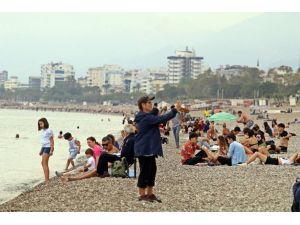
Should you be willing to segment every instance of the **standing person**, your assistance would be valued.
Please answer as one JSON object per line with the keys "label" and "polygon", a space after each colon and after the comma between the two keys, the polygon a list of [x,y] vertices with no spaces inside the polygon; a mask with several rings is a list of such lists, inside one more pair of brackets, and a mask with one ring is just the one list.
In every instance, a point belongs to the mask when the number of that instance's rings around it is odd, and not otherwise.
{"label": "standing person", "polygon": [[38,120],[38,130],[41,131],[41,143],[42,145],[39,155],[42,156],[42,160],[41,162],[43,169],[45,180],[46,183],[49,183],[49,165],[48,167],[49,158],[52,154],[53,156],[54,148],[54,142],[53,133],[52,129],[49,128],[49,124],[46,118],[42,118]]}
{"label": "standing person", "polygon": [[251,120],[249,115],[245,113],[241,112],[243,111],[238,111],[239,118],[240,119],[236,121],[239,123],[243,123],[245,126],[246,127],[251,128],[254,124],[253,120]]}
{"label": "standing person", "polygon": [[[181,113],[177,112],[175,117],[172,120],[171,118],[172,125],[172,129],[175,140],[177,150],[178,148],[179,150],[179,136],[181,127],[180,114]],[[171,107],[171,111],[174,107],[175,109],[175,105],[172,105]]]}
{"label": "standing person", "polygon": [[135,145],[134,146],[135,154],[139,161],[140,168],[140,172],[137,185],[139,194],[139,200],[152,201],[156,201],[161,202],[161,200],[156,197],[153,192],[153,188],[155,184],[155,179],[157,167],[156,166],[156,158],[159,156],[163,156],[162,145],[160,135],[159,124],[164,123],[175,117],[177,113],[181,106],[181,103],[178,101],[175,108],[171,109],[171,111],[164,115],[156,116],[150,113],[153,109],[152,105],[152,101],[155,97],[143,96],[138,101],[139,111],[135,118],[135,120],[138,132],[136,135]]}
{"label": "standing person", "polygon": [[79,141],[73,137],[72,137],[71,133],[68,132],[63,135],[64,139],[68,141],[69,145],[69,157],[67,161],[65,171],[67,171],[69,167],[70,163],[74,169],[75,165],[74,161],[76,158],[76,157],[78,153],[79,155],[81,146]]}

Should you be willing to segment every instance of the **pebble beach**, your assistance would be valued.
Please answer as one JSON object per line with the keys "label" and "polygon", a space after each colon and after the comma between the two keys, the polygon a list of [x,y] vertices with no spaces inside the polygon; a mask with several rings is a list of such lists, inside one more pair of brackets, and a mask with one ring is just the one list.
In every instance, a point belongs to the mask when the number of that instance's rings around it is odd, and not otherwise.
{"label": "pebble beach", "polygon": [[[289,212],[292,202],[292,194],[291,189],[296,177],[300,177],[300,166],[250,165],[246,167],[212,166],[183,166],[180,162],[180,156],[174,145],[172,134],[169,138],[169,144],[164,146],[164,157],[157,160],[158,172],[156,182],[156,194],[162,199],[163,203],[152,203],[137,200],[136,178],[93,178],[69,183],[65,186],[58,178],[53,178],[48,186],[41,184],[0,206],[0,211],[51,212],[125,212],[164,211],[215,212],[222,211],[229,212],[233,211],[260,212]],[[298,135],[290,139],[288,155],[300,151],[299,145],[300,141],[300,124],[294,124],[287,130]],[[293,118],[289,115],[280,115],[279,121],[287,122]],[[182,142],[188,137],[184,136],[180,138]]]}

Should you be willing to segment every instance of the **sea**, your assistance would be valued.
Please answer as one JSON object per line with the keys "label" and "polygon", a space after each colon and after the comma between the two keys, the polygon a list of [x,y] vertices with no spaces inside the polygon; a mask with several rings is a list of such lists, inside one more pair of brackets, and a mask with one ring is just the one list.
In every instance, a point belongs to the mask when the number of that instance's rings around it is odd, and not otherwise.
{"label": "sea", "polygon": [[[65,112],[38,111],[20,110],[0,109],[0,204],[9,200],[30,189],[34,186],[42,182],[44,178],[39,153],[41,147],[40,140],[40,134],[38,131],[38,119],[44,117],[48,120],[50,127],[54,133],[55,150],[49,161],[50,174],[51,178],[55,175],[55,171],[63,171],[68,155],[68,142],[63,139],[58,139],[59,131],[69,132],[81,142],[82,148],[79,157],[84,156],[84,150],[88,147],[86,143],[86,138],[93,135],[101,144],[101,138],[110,133],[118,138],[123,127],[122,122],[123,117],[120,115],[111,115]],[[19,134],[20,138],[16,139],[16,134]]]}

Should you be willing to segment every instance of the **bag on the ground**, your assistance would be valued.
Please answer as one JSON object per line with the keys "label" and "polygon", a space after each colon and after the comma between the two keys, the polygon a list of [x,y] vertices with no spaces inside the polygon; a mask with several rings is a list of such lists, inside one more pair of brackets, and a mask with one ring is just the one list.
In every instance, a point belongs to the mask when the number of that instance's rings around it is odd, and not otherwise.
{"label": "bag on the ground", "polygon": [[300,178],[297,178],[296,181],[293,186],[293,203],[291,209],[292,212],[300,212]]}
{"label": "bag on the ground", "polygon": [[124,157],[120,160],[118,160],[113,163],[112,167],[112,171],[111,173],[112,177],[120,177],[124,178],[128,176],[128,165],[125,157]]}

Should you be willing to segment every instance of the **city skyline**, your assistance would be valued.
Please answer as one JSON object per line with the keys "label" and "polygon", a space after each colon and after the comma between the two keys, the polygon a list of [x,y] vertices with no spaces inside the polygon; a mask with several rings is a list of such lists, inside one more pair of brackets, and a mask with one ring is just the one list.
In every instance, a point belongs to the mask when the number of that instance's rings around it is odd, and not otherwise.
{"label": "city skyline", "polygon": [[[86,76],[88,68],[99,66],[105,64],[117,64],[127,69],[141,69],[155,67],[167,67],[167,57],[174,54],[175,50],[183,50],[187,46],[195,49],[198,55],[204,57],[204,63],[215,69],[220,65],[235,64],[254,66],[259,57],[261,67],[265,69],[283,64],[297,68],[299,64],[299,45],[293,41],[300,37],[300,33],[291,22],[300,17],[300,13],[152,13],[56,13],[0,13],[1,38],[0,47],[2,54],[0,54],[0,70],[7,70],[10,76],[18,76],[22,82],[26,82],[29,76],[39,76],[41,65],[52,61],[56,62],[60,61],[73,65],[76,73],[76,78]],[[265,32],[269,31],[271,37],[259,40],[255,32],[251,38],[247,33],[252,29],[261,33],[265,36]],[[294,32],[288,34],[285,39],[279,39],[285,29]],[[227,42],[232,51],[226,50]],[[240,37],[241,42],[234,41]],[[254,45],[257,51],[252,51]],[[231,46],[234,42],[238,46]],[[241,33],[242,28],[247,30]]]}

